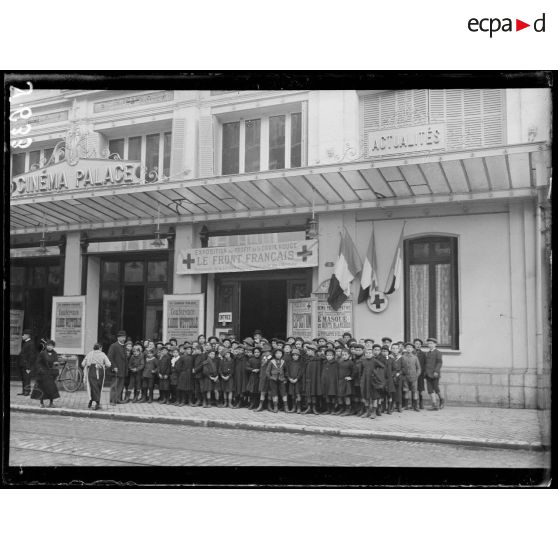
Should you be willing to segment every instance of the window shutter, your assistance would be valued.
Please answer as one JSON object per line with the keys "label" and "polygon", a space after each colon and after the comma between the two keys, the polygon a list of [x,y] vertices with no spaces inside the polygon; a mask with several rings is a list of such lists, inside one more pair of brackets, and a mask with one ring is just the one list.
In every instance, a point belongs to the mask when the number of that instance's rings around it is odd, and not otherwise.
{"label": "window shutter", "polygon": [[409,123],[412,125],[428,122],[428,94],[427,90],[413,90],[413,122]]}
{"label": "window shutter", "polygon": [[483,119],[482,120],[482,131],[483,145],[502,145],[504,142],[504,119],[503,94],[502,90],[496,89],[482,90]]}
{"label": "window shutter", "polygon": [[199,177],[209,177],[215,175],[214,168],[214,133],[213,116],[200,116],[199,121]]}
{"label": "window shutter", "polygon": [[173,177],[182,178],[181,174],[185,169],[185,142],[186,122],[186,118],[177,118],[173,119],[172,137],[171,164],[170,169],[170,176]]}
{"label": "window shutter", "polygon": [[429,113],[429,121],[432,123],[437,122],[441,122],[445,121],[445,90],[430,90],[428,95]]}

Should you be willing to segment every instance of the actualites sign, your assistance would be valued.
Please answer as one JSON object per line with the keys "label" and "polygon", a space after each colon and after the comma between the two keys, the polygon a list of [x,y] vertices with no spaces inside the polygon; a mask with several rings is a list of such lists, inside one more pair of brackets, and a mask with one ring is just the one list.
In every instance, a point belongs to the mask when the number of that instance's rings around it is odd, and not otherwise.
{"label": "actualites sign", "polygon": [[203,248],[182,250],[177,261],[176,274],[197,274],[231,272],[256,271],[275,269],[310,267],[318,266],[318,240],[308,241],[290,241],[275,243],[241,246]]}
{"label": "actualites sign", "polygon": [[368,155],[372,157],[380,155],[399,154],[422,151],[446,149],[446,134],[445,125],[441,124],[432,124],[430,125],[424,125],[393,129],[369,132],[368,137]]}
{"label": "actualites sign", "polygon": [[11,180],[11,196],[16,197],[21,195],[59,192],[71,190],[128,185],[139,183],[140,169],[141,162],[137,161],[130,161],[106,159],[80,159],[76,165],[71,165],[63,161],[47,167],[16,176]]}

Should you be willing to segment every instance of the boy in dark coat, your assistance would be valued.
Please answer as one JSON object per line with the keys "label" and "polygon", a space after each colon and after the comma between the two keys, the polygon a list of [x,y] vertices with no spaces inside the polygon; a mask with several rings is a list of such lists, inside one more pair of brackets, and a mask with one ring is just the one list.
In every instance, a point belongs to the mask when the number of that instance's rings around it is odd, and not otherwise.
{"label": "boy in dark coat", "polygon": [[402,357],[400,353],[398,344],[393,344],[391,347],[391,371],[395,389],[394,394],[394,402],[398,412],[402,412]]}
{"label": "boy in dark coat", "polygon": [[301,354],[300,350],[295,348],[291,352],[290,359],[287,363],[286,378],[287,376],[287,392],[291,399],[292,408],[287,408],[287,412],[292,412],[301,413],[301,386],[304,368],[304,364],[301,360]]}
{"label": "boy in dark coat", "polygon": [[170,403],[170,386],[171,364],[171,359],[167,347],[162,346],[158,365],[159,391],[160,395],[159,400],[161,404],[166,404]]}
{"label": "boy in dark coat", "polygon": [[338,363],[334,358],[336,353],[332,347],[325,350],[325,360],[322,365],[322,394],[326,400],[325,402],[327,406],[324,414],[333,414],[337,396],[338,372]]}
{"label": "boy in dark coat", "polygon": [[234,375],[234,369],[235,363],[231,357],[231,349],[225,349],[222,354],[222,360],[220,361],[219,372],[221,383],[221,390],[223,394],[224,401],[223,406],[233,408]]}
{"label": "boy in dark coat", "polygon": [[381,347],[381,352],[379,358],[385,365],[386,386],[385,389],[385,407],[387,414],[392,414],[393,408],[393,400],[395,392],[395,386],[393,374],[392,360],[389,356],[389,347],[385,345]]}
{"label": "boy in dark coat", "polygon": [[[342,414],[342,416],[347,416],[352,414],[351,407],[351,397],[353,380],[355,365],[351,359],[349,349],[341,349],[341,357],[338,363],[338,376],[337,393],[339,410],[334,414]],[[344,404],[344,408],[342,408],[343,402]]]}
{"label": "boy in dark coat", "polygon": [[361,394],[366,410],[364,417],[374,419],[376,414],[381,416],[381,412],[377,411],[377,403],[381,393],[385,385],[385,381],[383,369],[385,368],[384,364],[379,360],[374,357],[373,349],[366,349],[364,357],[357,365],[361,373]]}
{"label": "boy in dark coat", "polygon": [[304,391],[307,399],[307,406],[303,414],[311,413],[316,414],[320,414],[317,409],[317,399],[322,395],[321,382],[321,375],[322,359],[316,355],[317,347],[312,344],[306,347],[307,358],[303,378]]}
{"label": "boy in dark coat", "polygon": [[132,350],[132,354],[128,362],[128,367],[130,375],[130,382],[129,386],[133,393],[133,403],[137,402],[141,395],[142,381],[143,370],[145,362],[144,356],[142,353],[142,349],[140,345],[135,345]]}
{"label": "boy in dark coat", "polygon": [[418,397],[417,384],[418,378],[421,372],[420,365],[418,358],[414,353],[414,345],[408,341],[405,345],[405,350],[402,356],[403,391],[407,394],[411,391],[410,396],[406,394],[405,401],[405,406],[406,410],[410,409],[411,398],[413,411],[419,412],[418,403]]}
{"label": "boy in dark coat", "polygon": [[142,387],[142,398],[137,402],[140,403],[145,402],[152,403],[153,399],[154,379],[158,371],[158,362],[153,349],[149,348],[146,355],[143,372]]}

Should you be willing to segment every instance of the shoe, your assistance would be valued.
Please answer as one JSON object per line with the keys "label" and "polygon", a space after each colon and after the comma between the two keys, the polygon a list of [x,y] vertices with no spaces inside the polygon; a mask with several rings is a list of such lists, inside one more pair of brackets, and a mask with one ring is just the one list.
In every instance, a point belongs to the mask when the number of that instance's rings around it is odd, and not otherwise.
{"label": "shoe", "polygon": [[308,405],[305,410],[300,412],[302,414],[309,414],[311,410],[311,409],[310,405]]}
{"label": "shoe", "polygon": [[45,408],[45,406],[42,402],[40,405],[40,408]]}
{"label": "shoe", "polygon": [[377,407],[376,411],[376,415],[378,416],[382,416],[382,413],[380,407]]}
{"label": "shoe", "polygon": [[21,395],[22,396],[27,394],[25,392],[21,392],[16,394],[19,396]]}
{"label": "shoe", "polygon": [[415,400],[413,403],[413,410],[416,412],[420,412],[420,411],[418,407],[418,402]]}
{"label": "shoe", "polygon": [[369,418],[371,419],[375,419],[376,417],[377,416],[373,413],[372,413]]}
{"label": "shoe", "polygon": [[443,409],[445,404],[445,400],[444,399],[440,397],[440,400],[439,409]]}
{"label": "shoe", "polygon": [[92,406],[92,400],[89,400],[88,407],[89,408],[93,407]]}
{"label": "shoe", "polygon": [[101,405],[97,405],[94,410],[96,411],[101,410],[102,410],[102,406]]}
{"label": "shoe", "polygon": [[47,406],[50,408],[56,408],[56,406],[52,403],[51,403]]}
{"label": "shoe", "polygon": [[321,413],[317,410],[316,405],[311,405],[311,413],[313,414],[320,415]]}

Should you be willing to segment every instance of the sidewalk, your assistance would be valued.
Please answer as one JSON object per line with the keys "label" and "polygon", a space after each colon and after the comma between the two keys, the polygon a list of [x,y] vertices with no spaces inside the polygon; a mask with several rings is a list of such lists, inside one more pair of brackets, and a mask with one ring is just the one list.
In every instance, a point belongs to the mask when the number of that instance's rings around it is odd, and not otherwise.
{"label": "sidewalk", "polygon": [[103,390],[102,411],[91,411],[87,409],[88,398],[85,390],[71,393],[60,390],[60,399],[55,401],[56,409],[40,408],[38,401],[17,394],[22,386],[17,382],[12,382],[10,389],[10,407],[12,411],[143,422],[154,422],[197,426],[260,430],[264,431],[302,433],[422,442],[459,444],[474,446],[511,449],[544,450],[548,445],[541,438],[541,429],[538,410],[490,408],[482,407],[446,407],[440,412],[423,411],[419,413],[411,411],[378,417],[374,420],[360,418],[352,416],[346,417],[327,415],[305,415],[290,413],[253,412],[247,409],[211,408],[165,405],[155,403],[108,405],[109,396],[108,389]]}

